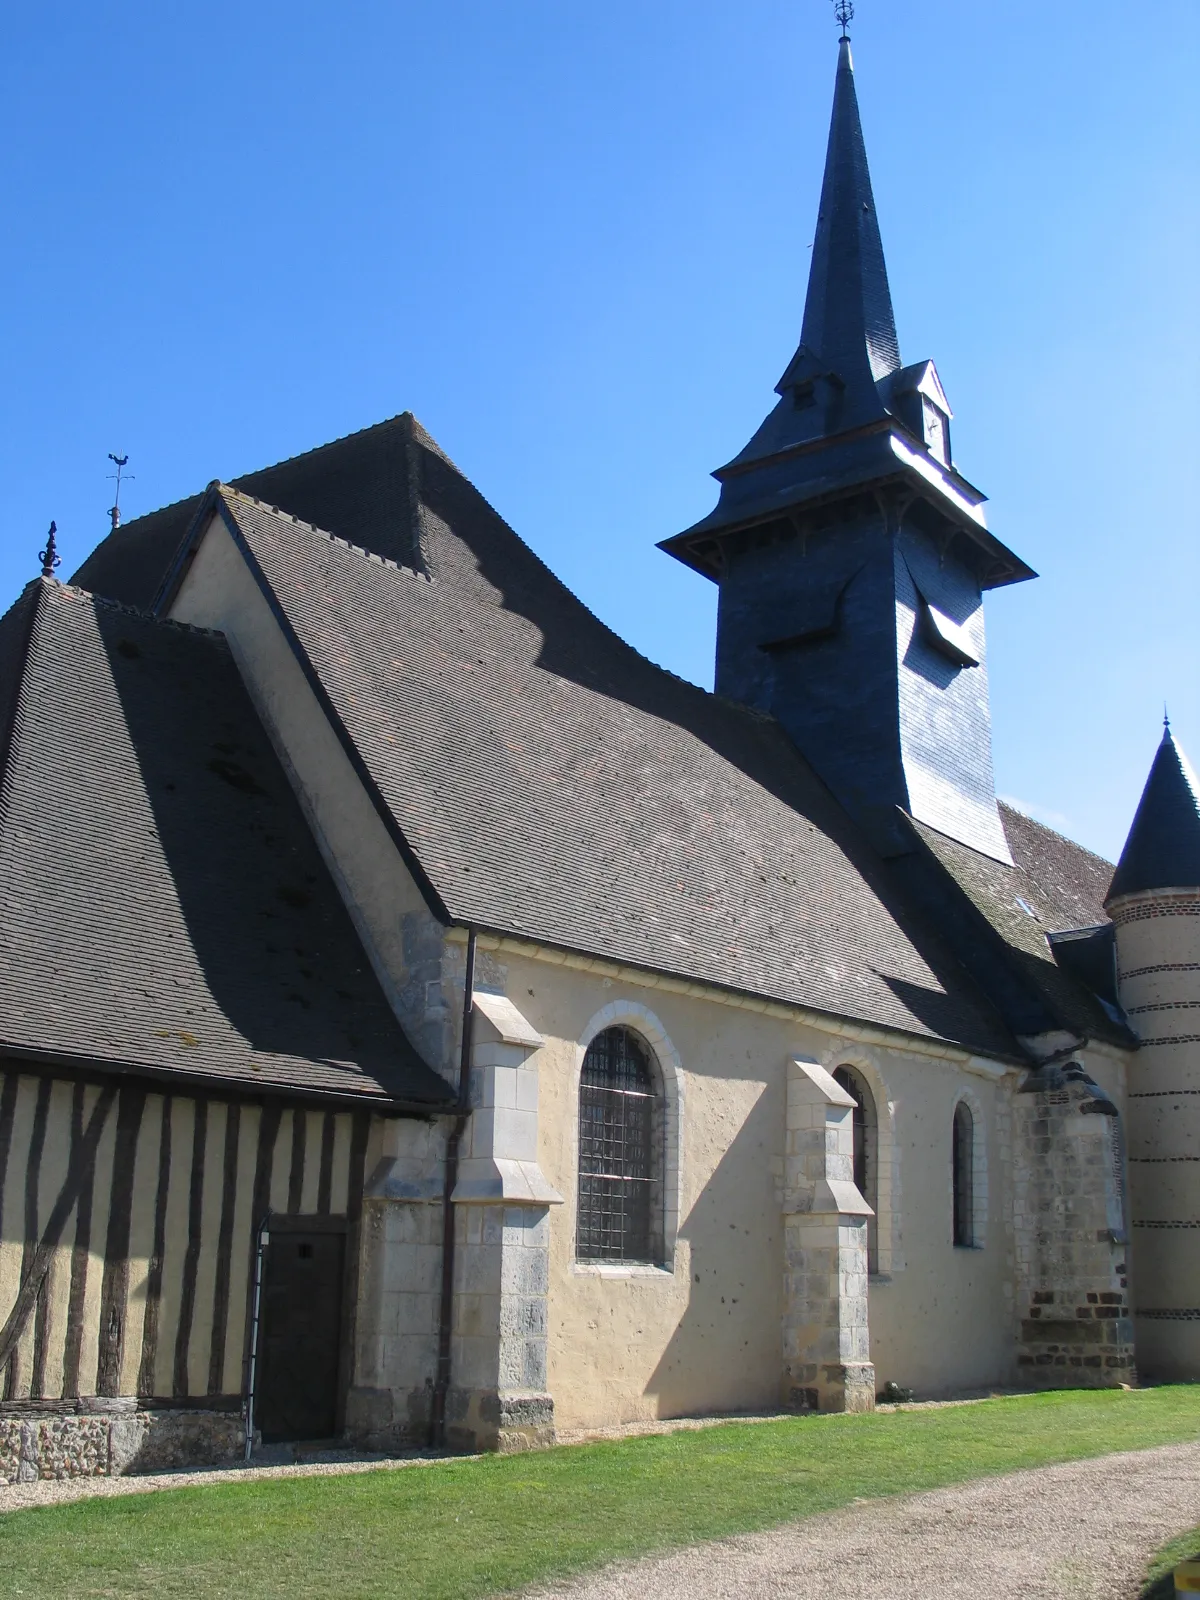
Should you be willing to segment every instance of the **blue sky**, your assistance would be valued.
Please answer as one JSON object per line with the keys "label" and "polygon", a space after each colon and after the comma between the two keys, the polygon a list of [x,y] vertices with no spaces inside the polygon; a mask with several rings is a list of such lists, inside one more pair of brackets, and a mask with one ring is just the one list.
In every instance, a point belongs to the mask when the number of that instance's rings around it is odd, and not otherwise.
{"label": "blue sky", "polygon": [[[764,414],[798,336],[837,52],[830,0],[654,0],[377,3],[48,4],[10,12],[0,73],[5,237],[0,243],[2,342],[0,604],[31,576],[48,520],[57,519],[67,574],[106,531],[108,451],[130,453],[129,516],[410,408],[509,521],[599,615],[651,657],[698,682],[711,683],[715,591],[653,547],[710,509],[717,488],[706,474],[738,451]],[[935,358],[956,412],[955,453],[962,470],[991,496],[991,524],[1043,577],[991,597],[988,610],[998,789],[1095,849],[1118,851],[1152,756],[1165,696],[1181,741],[1200,760],[1200,550],[1196,464],[1199,6],[1192,0],[1133,7],[1124,0],[975,0],[955,6],[860,0],[853,33],[860,99],[905,359]]]}

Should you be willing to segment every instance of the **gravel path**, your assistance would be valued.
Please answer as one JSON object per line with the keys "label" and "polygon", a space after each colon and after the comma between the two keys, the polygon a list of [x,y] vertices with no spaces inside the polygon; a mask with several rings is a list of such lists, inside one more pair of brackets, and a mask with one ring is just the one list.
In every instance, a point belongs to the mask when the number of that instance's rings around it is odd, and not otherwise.
{"label": "gravel path", "polygon": [[877,1600],[1014,1600],[1134,1600],[1149,1556],[1164,1542],[1200,1522],[1200,1443],[1129,1453],[1033,1470],[895,1500],[864,1502],[780,1529],[701,1545],[661,1557],[616,1566],[574,1583],[532,1591],[527,1600],[810,1600],[851,1594]]}

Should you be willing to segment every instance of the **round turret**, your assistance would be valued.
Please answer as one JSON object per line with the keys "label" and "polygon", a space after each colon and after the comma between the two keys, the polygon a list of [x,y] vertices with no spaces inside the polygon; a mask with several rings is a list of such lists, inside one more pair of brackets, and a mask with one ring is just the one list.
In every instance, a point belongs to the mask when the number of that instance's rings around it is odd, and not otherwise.
{"label": "round turret", "polygon": [[1139,1373],[1154,1380],[1200,1380],[1200,785],[1167,725],[1107,898],[1107,908],[1115,926],[1120,1001],[1141,1043],[1129,1073],[1128,1158],[1135,1338]]}

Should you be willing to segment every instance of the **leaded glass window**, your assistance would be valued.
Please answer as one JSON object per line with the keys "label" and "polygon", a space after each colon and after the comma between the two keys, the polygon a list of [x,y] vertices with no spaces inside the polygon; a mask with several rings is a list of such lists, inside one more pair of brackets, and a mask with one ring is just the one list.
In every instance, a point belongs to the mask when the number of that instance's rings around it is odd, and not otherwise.
{"label": "leaded glass window", "polygon": [[975,1244],[974,1193],[974,1119],[968,1106],[960,1101],[954,1112],[952,1143],[953,1217],[953,1241],[956,1246],[969,1248]]}
{"label": "leaded glass window", "polygon": [[[878,1125],[874,1101],[865,1082],[857,1072],[846,1065],[835,1070],[833,1076],[838,1085],[848,1093],[855,1102],[853,1114],[853,1180],[860,1193],[876,1214],[879,1206],[877,1178],[878,1156]],[[878,1216],[874,1214],[867,1219],[867,1242],[868,1270],[873,1273],[878,1271]]]}
{"label": "leaded glass window", "polygon": [[654,1261],[659,1254],[661,1112],[655,1070],[646,1044],[628,1028],[614,1027],[599,1034],[586,1051],[580,1085],[577,1257],[584,1260]]}

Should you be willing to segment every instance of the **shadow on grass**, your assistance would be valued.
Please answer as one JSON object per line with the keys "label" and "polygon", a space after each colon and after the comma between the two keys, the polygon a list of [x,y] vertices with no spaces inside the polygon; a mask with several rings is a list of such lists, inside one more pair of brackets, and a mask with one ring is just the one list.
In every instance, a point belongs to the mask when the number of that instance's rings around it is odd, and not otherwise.
{"label": "shadow on grass", "polygon": [[1176,1592],[1174,1584],[1174,1570],[1182,1561],[1200,1559],[1200,1526],[1174,1539],[1160,1549],[1150,1563],[1145,1583],[1139,1594],[1138,1600],[1172,1600]]}

